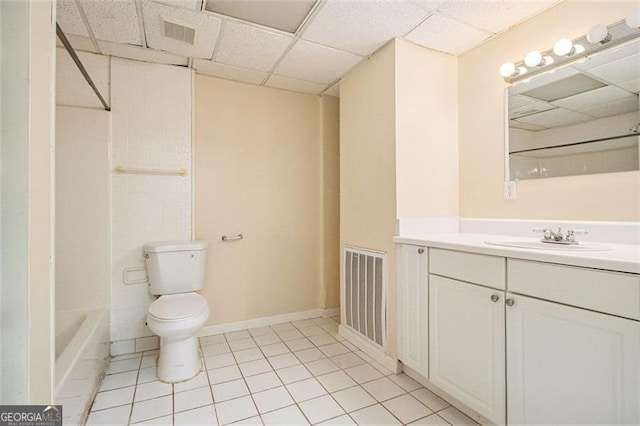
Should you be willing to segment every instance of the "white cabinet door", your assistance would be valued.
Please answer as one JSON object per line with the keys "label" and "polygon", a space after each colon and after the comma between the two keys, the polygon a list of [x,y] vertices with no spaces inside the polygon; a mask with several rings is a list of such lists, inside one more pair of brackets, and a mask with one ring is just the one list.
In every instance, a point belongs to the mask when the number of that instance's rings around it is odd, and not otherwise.
{"label": "white cabinet door", "polygon": [[513,306],[507,306],[507,358],[508,416],[509,424],[640,424],[640,323],[638,322],[521,296],[507,295],[507,302],[513,301]]}
{"label": "white cabinet door", "polygon": [[430,381],[437,386],[491,421],[501,425],[505,422],[505,323],[504,292],[437,276],[429,275],[429,339]]}
{"label": "white cabinet door", "polygon": [[399,254],[398,283],[398,308],[399,330],[398,341],[399,357],[402,362],[423,376],[428,378],[428,354],[427,350],[428,340],[428,317],[427,313],[428,299],[428,255],[427,248],[401,244]]}

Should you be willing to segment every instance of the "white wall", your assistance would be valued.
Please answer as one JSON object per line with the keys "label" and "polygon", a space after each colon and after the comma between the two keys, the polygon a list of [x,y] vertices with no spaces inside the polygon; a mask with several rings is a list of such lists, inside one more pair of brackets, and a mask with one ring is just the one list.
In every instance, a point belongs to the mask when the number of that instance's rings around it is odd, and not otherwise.
{"label": "white wall", "polygon": [[148,308],[153,298],[148,291],[146,283],[124,284],[124,272],[126,268],[137,268],[144,272],[143,245],[148,242],[166,240],[190,240],[192,233],[191,125],[192,121],[191,71],[186,68],[145,63],[112,58],[111,63],[112,146],[112,166],[123,166],[162,169],[188,169],[188,176],[120,175],[112,174],[112,234],[111,317],[111,341],[120,341],[111,347],[114,353],[140,350],[157,345],[157,338],[139,339],[153,334],[144,324]]}
{"label": "white wall", "polygon": [[[71,57],[64,48],[57,47],[56,52],[56,105],[61,106],[73,106],[104,110],[103,106],[81,73]],[[109,105],[110,101],[110,56],[104,56],[86,52],[76,51],[78,56],[94,83],[105,100]]]}

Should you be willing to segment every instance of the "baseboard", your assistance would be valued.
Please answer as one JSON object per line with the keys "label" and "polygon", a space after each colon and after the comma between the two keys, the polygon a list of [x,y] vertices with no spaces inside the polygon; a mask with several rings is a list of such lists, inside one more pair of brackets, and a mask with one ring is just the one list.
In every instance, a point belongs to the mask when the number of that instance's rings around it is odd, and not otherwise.
{"label": "baseboard", "polygon": [[277,324],[314,318],[324,316],[324,312],[328,310],[318,309],[312,309],[314,310],[303,311],[253,319],[215,325],[206,326],[201,329],[198,334],[199,337],[231,332],[267,326]]}
{"label": "baseboard", "polygon": [[333,308],[323,309],[321,315],[324,318],[328,318],[336,316],[338,316],[342,313],[340,307],[336,307],[338,308]]}
{"label": "baseboard", "polygon": [[347,327],[340,325],[339,328],[339,334],[356,347],[391,371],[397,374],[401,372],[398,360],[389,356],[381,349]]}

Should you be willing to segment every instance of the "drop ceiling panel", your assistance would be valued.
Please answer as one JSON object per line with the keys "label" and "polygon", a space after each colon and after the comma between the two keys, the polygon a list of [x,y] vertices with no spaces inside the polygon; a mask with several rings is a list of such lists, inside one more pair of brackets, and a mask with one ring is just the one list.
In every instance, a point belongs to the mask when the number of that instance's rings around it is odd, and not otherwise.
{"label": "drop ceiling panel", "polygon": [[362,57],[346,52],[318,45],[300,40],[294,46],[285,57],[278,66],[275,71],[277,74],[303,80],[326,84],[330,84],[341,76],[363,59]]}
{"label": "drop ceiling panel", "polygon": [[523,92],[527,96],[549,102],[565,98],[606,86],[606,84],[582,74],[576,74],[576,75],[558,80],[542,86]]}
{"label": "drop ceiling panel", "polygon": [[294,1],[270,0],[244,0],[240,1],[218,0],[208,0],[205,5],[206,10],[224,15],[233,17],[291,33],[294,33],[302,23],[315,4],[317,0],[298,0]]}
{"label": "drop ceiling panel", "polygon": [[473,1],[452,1],[440,7],[440,11],[445,13],[456,19],[469,24],[477,28],[494,33],[498,33],[506,29],[538,14],[552,6],[558,2],[558,0],[550,1],[508,1],[483,0],[477,0]]}
{"label": "drop ceiling panel", "polygon": [[514,128],[525,130],[533,131],[537,131],[546,129],[547,128],[539,125],[521,122],[517,120],[510,120],[509,125],[509,127]]}
{"label": "drop ceiling panel", "polygon": [[337,83],[330,87],[324,94],[336,97],[340,97],[340,82],[337,82]]}
{"label": "drop ceiling panel", "polygon": [[618,83],[618,86],[631,92],[638,94],[640,91],[640,77],[631,80]]}
{"label": "drop ceiling panel", "polygon": [[[99,53],[95,46],[90,38],[72,35],[66,35],[69,42],[73,48],[77,51],[85,51],[95,53]],[[62,42],[56,37],[57,46],[63,46]]]}
{"label": "drop ceiling panel", "polygon": [[628,44],[595,55],[595,56],[586,58],[573,65],[576,68],[583,70],[587,70],[631,56],[640,54],[640,43],[636,42]]}
{"label": "drop ceiling panel", "polygon": [[527,116],[552,109],[556,108],[549,103],[537,101],[534,101],[519,107],[509,108],[509,118],[511,119],[523,117]]}
{"label": "drop ceiling panel", "polygon": [[640,55],[634,55],[616,61],[611,63],[590,69],[589,73],[599,78],[609,82],[616,83],[628,81],[637,78],[640,74]]}
{"label": "drop ceiling panel", "polygon": [[80,0],[80,4],[86,15],[92,31],[96,39],[137,45],[141,45],[141,36],[135,0],[108,0],[102,1]]}
{"label": "drop ceiling panel", "polygon": [[195,59],[193,65],[198,73],[225,79],[258,85],[268,76],[267,72],[258,71],[221,64],[207,60]]}
{"label": "drop ceiling panel", "polygon": [[[584,113],[600,118],[615,116],[639,110],[638,98],[635,95],[606,104],[597,105],[592,108],[583,110]],[[640,122],[640,116],[638,118]]]}
{"label": "drop ceiling panel", "polygon": [[89,34],[74,0],[58,0],[56,6],[56,18],[58,23],[66,35],[70,35],[70,34],[89,37]]}
{"label": "drop ceiling panel", "polygon": [[270,77],[265,86],[270,87],[317,95],[322,92],[326,87],[326,85],[301,80],[273,74]]}
{"label": "drop ceiling panel", "polygon": [[590,116],[583,114],[571,111],[560,109],[555,109],[524,117],[518,119],[519,122],[534,124],[548,128],[559,127],[576,124],[588,121],[592,119]]}
{"label": "drop ceiling panel", "polygon": [[344,1],[328,0],[304,31],[302,35],[303,39],[361,55],[368,55],[395,37],[401,37],[422,21],[429,13],[418,6],[410,3],[379,1]]}
{"label": "drop ceiling panel", "polygon": [[[143,1],[143,10],[145,25],[145,31],[148,47],[184,56],[196,58],[211,59],[222,21],[220,18],[212,15],[159,4],[148,1]],[[163,34],[164,20],[166,20],[195,29],[195,41],[193,45],[188,43],[165,37]]]}
{"label": "drop ceiling panel", "polygon": [[625,98],[630,98],[637,99],[636,97],[621,89],[611,86],[603,87],[551,102],[553,105],[579,112],[594,108],[600,105],[607,104]]}
{"label": "drop ceiling panel", "polygon": [[202,6],[202,0],[159,0],[158,3],[163,3],[170,6],[175,7],[183,8],[191,10],[200,11]]}
{"label": "drop ceiling panel", "polygon": [[270,71],[294,39],[293,36],[266,30],[253,26],[229,20],[223,25],[218,44],[214,56],[216,62],[264,71]]}
{"label": "drop ceiling panel", "polygon": [[493,34],[480,30],[459,22],[443,15],[435,14],[428,18],[415,29],[408,34],[406,38],[416,43],[429,48],[457,55],[461,54],[467,51],[481,43]]}
{"label": "drop ceiling panel", "polygon": [[109,42],[101,41],[98,43],[103,54],[114,56],[122,58],[136,60],[145,62],[184,66],[188,66],[188,58],[152,49]]}
{"label": "drop ceiling panel", "polygon": [[411,3],[418,6],[427,11],[434,11],[438,9],[443,5],[447,3],[446,1],[442,1],[422,0],[411,0],[410,3]]}

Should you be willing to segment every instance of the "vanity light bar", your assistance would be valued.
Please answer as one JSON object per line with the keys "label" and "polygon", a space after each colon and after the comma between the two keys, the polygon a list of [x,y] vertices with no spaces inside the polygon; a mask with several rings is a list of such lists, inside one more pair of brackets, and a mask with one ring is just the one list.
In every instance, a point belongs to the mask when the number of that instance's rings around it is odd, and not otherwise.
{"label": "vanity light bar", "polygon": [[564,38],[557,41],[553,48],[541,53],[536,51],[529,52],[523,61],[516,63],[507,62],[500,67],[500,73],[508,83],[515,83],[557,68],[563,65],[632,40],[640,36],[640,31],[638,24],[640,13],[640,8],[626,19],[607,26],[599,25],[594,26],[586,35],[574,40]]}

